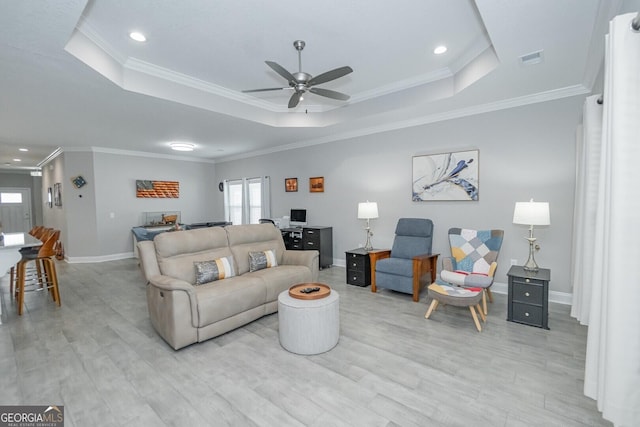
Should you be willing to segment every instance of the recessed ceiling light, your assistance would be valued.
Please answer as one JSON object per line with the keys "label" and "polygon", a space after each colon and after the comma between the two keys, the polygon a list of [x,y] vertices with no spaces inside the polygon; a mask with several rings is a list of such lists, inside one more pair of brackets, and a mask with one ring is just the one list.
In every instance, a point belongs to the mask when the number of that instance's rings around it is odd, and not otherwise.
{"label": "recessed ceiling light", "polygon": [[433,52],[434,54],[439,55],[443,54],[447,51],[447,47],[443,45],[440,45],[435,48]]}
{"label": "recessed ceiling light", "polygon": [[23,152],[27,152],[30,151],[26,148],[19,148],[19,151]]}
{"label": "recessed ceiling light", "polygon": [[134,31],[129,34],[129,36],[130,38],[136,41],[141,42],[145,42],[146,40],[146,36],[140,32]]}
{"label": "recessed ceiling light", "polygon": [[174,150],[179,151],[193,151],[195,147],[195,145],[190,143],[169,143],[170,147]]}
{"label": "recessed ceiling light", "polygon": [[16,162],[21,162],[21,159],[17,158],[14,158],[13,161]]}

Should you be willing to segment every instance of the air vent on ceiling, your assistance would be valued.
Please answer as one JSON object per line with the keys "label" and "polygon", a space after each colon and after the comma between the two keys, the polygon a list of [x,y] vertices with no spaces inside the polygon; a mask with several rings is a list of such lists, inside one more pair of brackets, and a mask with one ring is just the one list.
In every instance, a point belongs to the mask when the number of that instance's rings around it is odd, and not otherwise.
{"label": "air vent on ceiling", "polygon": [[543,50],[538,51],[523,55],[519,58],[522,65],[531,65],[541,63],[543,60]]}

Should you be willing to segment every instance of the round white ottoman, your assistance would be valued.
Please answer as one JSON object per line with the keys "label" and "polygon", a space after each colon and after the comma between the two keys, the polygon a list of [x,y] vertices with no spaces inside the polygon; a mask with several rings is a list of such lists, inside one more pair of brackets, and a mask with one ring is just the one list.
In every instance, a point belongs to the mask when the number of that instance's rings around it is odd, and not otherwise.
{"label": "round white ottoman", "polygon": [[331,350],[339,341],[339,295],[333,288],[327,297],[313,300],[304,300],[291,297],[288,290],[281,292],[278,297],[278,307],[279,337],[282,347],[293,353],[304,355],[318,354]]}

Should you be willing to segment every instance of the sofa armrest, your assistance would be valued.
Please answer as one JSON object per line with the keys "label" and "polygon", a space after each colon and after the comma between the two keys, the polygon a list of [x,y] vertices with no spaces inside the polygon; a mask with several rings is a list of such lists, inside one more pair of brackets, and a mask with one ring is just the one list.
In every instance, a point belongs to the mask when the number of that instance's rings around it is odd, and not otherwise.
{"label": "sofa armrest", "polygon": [[157,276],[161,274],[159,268],[156,255],[154,241],[150,241],[140,241],[137,243],[139,258],[140,265],[146,280],[149,281],[149,278],[153,276]]}
{"label": "sofa armrest", "polygon": [[375,250],[369,252],[370,264],[371,287],[371,291],[374,293],[377,292],[376,279],[375,275],[376,267],[376,262],[380,259],[389,258],[392,250]]}
{"label": "sofa armrest", "polygon": [[319,252],[315,250],[308,250],[304,251],[294,250],[285,250],[283,254],[282,263],[284,265],[299,265],[308,267],[311,272],[313,282],[317,282],[319,273]]}
{"label": "sofa armrest", "polygon": [[182,292],[186,293],[190,304],[191,320],[192,327],[197,327],[198,323],[198,317],[197,296],[193,285],[188,282],[168,276],[160,275],[148,277],[148,286],[152,286],[158,289],[162,292]]}
{"label": "sofa armrest", "polygon": [[188,293],[191,297],[195,298],[195,293],[194,286],[188,282],[175,278],[168,276],[160,275],[156,275],[149,278],[149,283],[152,285],[164,290],[171,291],[184,291]]}

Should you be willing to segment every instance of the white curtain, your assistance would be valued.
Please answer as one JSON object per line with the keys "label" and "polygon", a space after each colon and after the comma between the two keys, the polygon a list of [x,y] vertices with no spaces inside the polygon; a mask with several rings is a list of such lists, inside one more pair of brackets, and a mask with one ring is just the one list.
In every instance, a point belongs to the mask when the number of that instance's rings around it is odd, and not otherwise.
{"label": "white curtain", "polygon": [[261,179],[261,218],[271,218],[270,195],[270,177],[266,176]]}
{"label": "white curtain", "polygon": [[572,273],[573,299],[571,311],[571,316],[576,318],[580,323],[585,325],[589,324],[590,305],[593,285],[593,276],[591,270],[593,264],[594,250],[596,211],[599,184],[600,156],[602,137],[602,124],[603,106],[597,102],[601,95],[596,95],[587,98],[584,103],[582,132],[578,132],[577,139],[577,160],[576,189],[574,211],[574,228]]}
{"label": "white curtain", "polygon": [[640,426],[640,282],[638,264],[640,260],[640,228],[637,223],[640,212],[640,198],[638,193],[640,148],[640,33],[630,30],[630,24],[636,13],[618,16],[612,20],[607,41],[604,100],[603,131],[592,272],[593,278],[587,345],[584,392],[588,396],[594,398],[605,419],[612,421],[617,426]]}

